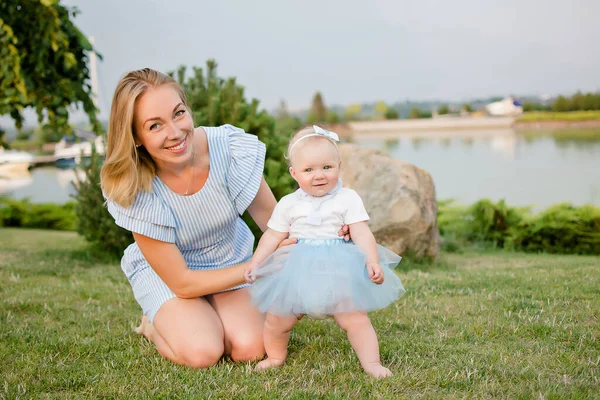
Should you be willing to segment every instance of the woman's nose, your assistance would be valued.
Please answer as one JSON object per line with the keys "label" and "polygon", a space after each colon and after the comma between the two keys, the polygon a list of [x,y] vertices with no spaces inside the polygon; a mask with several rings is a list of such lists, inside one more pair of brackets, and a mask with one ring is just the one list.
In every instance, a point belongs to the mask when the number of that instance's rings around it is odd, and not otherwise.
{"label": "woman's nose", "polygon": [[169,122],[167,125],[167,138],[171,140],[177,139],[181,136],[179,127],[173,122]]}

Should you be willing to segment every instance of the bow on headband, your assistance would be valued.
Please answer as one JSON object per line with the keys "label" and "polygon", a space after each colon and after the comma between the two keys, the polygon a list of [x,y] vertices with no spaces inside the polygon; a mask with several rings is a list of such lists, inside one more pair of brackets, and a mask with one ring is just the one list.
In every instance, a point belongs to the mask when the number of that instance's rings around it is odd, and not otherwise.
{"label": "bow on headband", "polygon": [[329,131],[313,124],[313,128],[316,134],[324,136],[335,142],[339,142],[339,136],[334,132]]}
{"label": "bow on headband", "polygon": [[289,153],[291,155],[292,151],[297,144],[304,139],[310,137],[322,136],[332,141],[332,143],[339,142],[339,136],[334,132],[329,131],[313,124],[313,128],[315,132],[307,135],[303,136],[294,142],[290,148]]}

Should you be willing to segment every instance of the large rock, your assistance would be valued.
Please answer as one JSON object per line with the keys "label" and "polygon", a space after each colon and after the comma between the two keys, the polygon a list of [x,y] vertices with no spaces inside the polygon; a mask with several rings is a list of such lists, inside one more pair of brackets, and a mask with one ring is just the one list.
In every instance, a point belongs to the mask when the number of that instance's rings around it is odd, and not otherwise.
{"label": "large rock", "polygon": [[439,251],[439,235],[436,218],[437,208],[434,184],[430,174],[412,164],[391,158],[378,150],[365,148],[352,144],[340,144],[340,150],[342,158],[341,176],[344,186],[356,190],[363,200],[367,211],[371,218],[369,225],[375,236],[378,243],[401,255],[409,253],[419,257],[435,258]]}

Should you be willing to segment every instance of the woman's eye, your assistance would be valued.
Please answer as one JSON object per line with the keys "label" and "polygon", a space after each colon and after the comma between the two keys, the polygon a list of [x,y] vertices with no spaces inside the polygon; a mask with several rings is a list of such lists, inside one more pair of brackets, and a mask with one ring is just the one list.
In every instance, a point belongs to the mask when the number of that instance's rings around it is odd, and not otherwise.
{"label": "woman's eye", "polygon": [[182,110],[178,110],[175,114],[175,117],[179,117],[185,114],[185,110],[184,109],[180,109]]}
{"label": "woman's eye", "polygon": [[159,124],[157,123],[155,123],[151,125],[149,129],[152,130],[154,130],[158,128],[159,126]]}

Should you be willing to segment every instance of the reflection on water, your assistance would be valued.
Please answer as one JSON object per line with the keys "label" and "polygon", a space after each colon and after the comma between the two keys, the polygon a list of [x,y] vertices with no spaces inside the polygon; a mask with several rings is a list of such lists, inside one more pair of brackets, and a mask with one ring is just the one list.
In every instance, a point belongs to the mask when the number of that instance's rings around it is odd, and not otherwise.
{"label": "reflection on water", "polygon": [[7,178],[9,177],[0,177],[0,196],[4,196],[22,187],[30,186],[33,182],[32,175],[28,173],[24,176]]}
{"label": "reflection on water", "polygon": [[503,130],[491,135],[480,132],[440,132],[438,137],[433,132],[424,137],[415,134],[378,137],[365,134],[354,138],[355,143],[385,151],[392,157],[413,163],[431,173],[435,182],[438,199],[453,198],[463,203],[471,203],[485,197],[495,200],[504,198],[510,205],[533,205],[540,209],[559,202],[600,204],[600,130],[587,130],[548,132],[515,132],[511,130]]}
{"label": "reflection on water", "polygon": [[[432,132],[409,134],[387,134],[383,136],[365,135],[354,137],[351,142],[385,151],[393,157],[413,163],[432,174],[439,199],[453,198],[467,204],[485,197],[495,200],[504,199],[511,205],[532,205],[541,208],[561,202],[600,204],[600,130],[585,130],[546,132],[517,132],[505,130]],[[34,169],[28,175],[12,180],[0,180],[0,196],[8,196],[20,199],[29,197],[32,202],[50,202],[63,203],[70,200],[74,190],[72,183],[75,178],[75,170],[45,167]]]}
{"label": "reflection on water", "polygon": [[[28,198],[32,202],[36,203],[47,202],[52,202],[61,204],[71,200],[71,196],[75,193],[72,183],[75,179],[76,170],[68,169],[58,169],[53,167],[33,168],[26,178],[20,182],[14,179],[4,181],[0,180],[0,196],[5,196],[20,199]],[[84,177],[82,170],[76,173],[82,178]]]}

